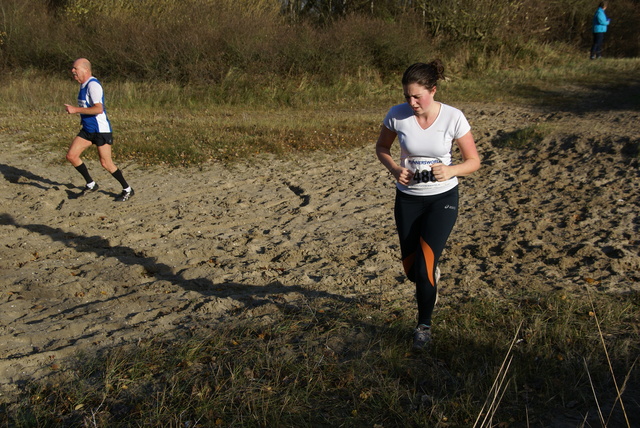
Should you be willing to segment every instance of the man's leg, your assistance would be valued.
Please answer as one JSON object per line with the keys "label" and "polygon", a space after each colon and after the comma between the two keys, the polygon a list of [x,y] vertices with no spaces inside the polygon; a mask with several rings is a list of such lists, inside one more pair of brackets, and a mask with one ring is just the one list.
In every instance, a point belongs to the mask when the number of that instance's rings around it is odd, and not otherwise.
{"label": "man's leg", "polygon": [[[70,146],[66,155],[66,159],[70,162],[83,177],[88,185],[92,184],[94,182],[90,175],[86,166],[83,162],[80,157],[85,150],[93,144],[91,142],[76,135]],[[94,186],[88,186],[92,188]]]}
{"label": "man's leg", "polygon": [[101,165],[105,169],[112,174],[118,169],[114,163],[112,159],[112,150],[110,144],[104,144],[97,147]]}
{"label": "man's leg", "polygon": [[112,150],[110,144],[104,144],[98,147],[98,151],[101,164],[106,170],[110,172],[115,179],[122,185],[123,193],[115,200],[122,201],[127,201],[133,194],[133,190],[126,181],[121,170],[116,166],[112,160]]}

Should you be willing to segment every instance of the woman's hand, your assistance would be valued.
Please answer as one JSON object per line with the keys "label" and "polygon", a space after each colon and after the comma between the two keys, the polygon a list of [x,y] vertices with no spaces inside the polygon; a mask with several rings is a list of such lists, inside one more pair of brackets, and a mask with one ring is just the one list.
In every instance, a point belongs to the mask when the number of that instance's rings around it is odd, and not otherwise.
{"label": "woman's hand", "polygon": [[399,183],[403,185],[408,186],[413,177],[413,175],[410,170],[400,167],[398,167],[393,169],[392,173],[395,178]]}
{"label": "woman's hand", "polygon": [[451,167],[441,163],[431,165],[433,175],[438,182],[446,181],[450,179],[455,175]]}

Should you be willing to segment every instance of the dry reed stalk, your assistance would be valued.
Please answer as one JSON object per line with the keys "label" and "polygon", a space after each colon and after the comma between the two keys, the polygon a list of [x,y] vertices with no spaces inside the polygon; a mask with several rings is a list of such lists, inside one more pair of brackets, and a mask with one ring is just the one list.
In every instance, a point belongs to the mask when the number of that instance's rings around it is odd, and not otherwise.
{"label": "dry reed stalk", "polygon": [[597,407],[599,417],[603,427],[606,427],[606,424],[604,420],[599,402],[597,396],[593,382],[589,371],[587,362],[585,358],[583,358],[584,366],[585,364],[585,369],[587,373],[594,398],[596,402],[596,409]]}
{"label": "dry reed stalk", "polygon": [[[523,322],[521,322],[516,331],[513,339],[502,363],[487,397],[474,423],[474,427],[483,428],[487,422],[489,422],[489,426],[494,415],[503,396],[506,389],[506,384],[503,389],[504,382],[513,358],[511,354],[513,347],[517,341],[517,338]],[[478,423],[485,409],[487,408],[486,414],[479,426]],[[490,404],[489,401],[489,397],[492,397]],[[507,383],[508,386],[509,381]]]}
{"label": "dry reed stalk", "polygon": [[613,413],[613,411],[617,402],[620,397],[624,392],[626,389],[627,383],[634,368],[638,360],[638,358],[636,358],[636,359],[629,370],[625,378],[619,395],[614,403],[610,412],[607,420],[610,420]]}
{"label": "dry reed stalk", "polygon": [[[617,382],[615,375],[605,342],[604,338],[593,302],[590,291],[587,289],[589,297],[593,315],[597,325],[599,335],[603,348],[607,361],[608,365],[616,391],[617,395],[616,402],[619,400],[624,417],[628,428],[631,427],[624,404],[622,398],[622,394]],[[603,426],[606,426],[603,419]],[[626,385],[626,378],[625,383]],[[615,407],[615,401],[614,404]],[[612,409],[613,412],[613,406]]]}

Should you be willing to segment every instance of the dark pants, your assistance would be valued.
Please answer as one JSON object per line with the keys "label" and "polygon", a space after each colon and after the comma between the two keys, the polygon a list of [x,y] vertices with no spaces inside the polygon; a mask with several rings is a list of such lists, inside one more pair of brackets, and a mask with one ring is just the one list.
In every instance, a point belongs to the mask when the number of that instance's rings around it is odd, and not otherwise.
{"label": "dark pants", "polygon": [[603,46],[605,33],[593,33],[593,42],[590,55],[591,59],[600,58],[601,58],[602,54],[602,50]]}
{"label": "dark pants", "polygon": [[458,187],[441,194],[432,196],[412,196],[397,190],[395,205],[395,218],[400,242],[403,264],[407,277],[416,284],[416,297],[418,305],[418,323],[431,326],[431,318],[437,295],[437,284],[435,280],[435,270],[450,233],[457,219],[458,199]]}

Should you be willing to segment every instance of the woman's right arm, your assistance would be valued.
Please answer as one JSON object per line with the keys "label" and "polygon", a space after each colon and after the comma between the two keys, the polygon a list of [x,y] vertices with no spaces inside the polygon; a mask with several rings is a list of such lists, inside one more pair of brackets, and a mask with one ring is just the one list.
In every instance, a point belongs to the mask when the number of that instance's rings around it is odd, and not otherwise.
{"label": "woman's right arm", "polygon": [[400,166],[396,163],[391,155],[391,147],[397,135],[396,133],[388,129],[386,126],[382,125],[381,130],[376,145],[376,155],[380,161],[394,177],[398,182],[404,185],[408,185],[411,177],[411,174],[409,170]]}

